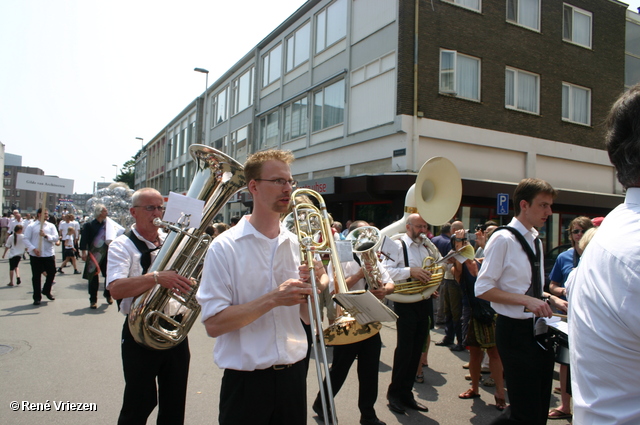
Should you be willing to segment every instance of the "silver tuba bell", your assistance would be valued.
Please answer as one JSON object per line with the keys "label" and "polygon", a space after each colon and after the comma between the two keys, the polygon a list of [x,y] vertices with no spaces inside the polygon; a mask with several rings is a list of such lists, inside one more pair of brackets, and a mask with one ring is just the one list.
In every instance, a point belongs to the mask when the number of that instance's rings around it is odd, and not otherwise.
{"label": "silver tuba bell", "polygon": [[[355,229],[347,235],[346,239],[352,243],[352,249],[355,254],[359,254],[363,263],[362,268],[367,285],[372,289],[380,289],[381,274],[377,264],[377,252],[380,248],[382,240],[380,232],[376,227],[370,226],[363,226]],[[369,271],[366,266],[368,264],[372,267]]]}
{"label": "silver tuba bell", "polygon": [[149,348],[160,350],[172,348],[184,340],[199,314],[200,307],[196,300],[196,294],[202,272],[203,258],[212,239],[205,231],[220,210],[232,196],[246,186],[243,166],[233,159],[221,152],[204,145],[191,145],[190,153],[196,164],[196,173],[186,196],[205,201],[200,228],[184,230],[185,226],[180,223],[169,223],[159,220],[153,224],[167,228],[170,232],[149,271],[175,270],[180,275],[195,281],[189,293],[177,294],[157,284],[148,291],[135,298],[132,304],[128,318],[129,329],[136,342]]}

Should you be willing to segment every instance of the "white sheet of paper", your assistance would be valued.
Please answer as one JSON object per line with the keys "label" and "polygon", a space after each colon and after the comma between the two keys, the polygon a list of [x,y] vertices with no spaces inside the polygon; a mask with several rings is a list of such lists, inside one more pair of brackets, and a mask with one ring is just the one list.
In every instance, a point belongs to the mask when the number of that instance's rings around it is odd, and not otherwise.
{"label": "white sheet of paper", "polygon": [[351,241],[345,240],[341,240],[339,241],[335,241],[335,243],[339,258],[341,263],[344,262],[353,261],[353,256],[352,245]]}
{"label": "white sheet of paper", "polygon": [[203,210],[205,204],[204,200],[200,200],[172,192],[170,192],[163,219],[164,222],[177,223],[182,215],[190,215],[189,225],[185,228],[196,228],[200,226],[202,218]]}
{"label": "white sheet of paper", "polygon": [[381,245],[380,250],[383,256],[390,258],[394,263],[396,260],[395,255],[398,251],[397,245],[393,240],[386,236],[384,236]]}

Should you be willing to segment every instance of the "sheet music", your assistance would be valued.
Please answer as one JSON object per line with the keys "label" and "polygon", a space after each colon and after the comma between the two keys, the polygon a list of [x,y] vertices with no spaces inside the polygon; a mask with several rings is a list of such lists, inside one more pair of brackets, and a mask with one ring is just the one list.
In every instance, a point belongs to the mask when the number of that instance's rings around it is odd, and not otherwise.
{"label": "sheet music", "polygon": [[390,309],[385,305],[369,291],[353,291],[353,292],[334,294],[335,301],[339,304],[355,318],[355,320],[361,324],[366,324],[377,321],[382,322],[392,322],[396,321],[398,316]]}

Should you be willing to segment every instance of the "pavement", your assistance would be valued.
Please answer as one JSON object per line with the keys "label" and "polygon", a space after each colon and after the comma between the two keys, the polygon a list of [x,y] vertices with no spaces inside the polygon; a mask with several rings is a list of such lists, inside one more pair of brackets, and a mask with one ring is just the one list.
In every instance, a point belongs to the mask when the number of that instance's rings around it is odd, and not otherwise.
{"label": "pavement", "polygon": [[[99,299],[97,310],[90,310],[86,282],[80,275],[74,275],[72,267],[63,268],[65,274],[56,275],[53,291],[55,302],[43,297],[41,306],[32,305],[31,271],[28,259],[20,262],[21,286],[8,287],[9,265],[7,259],[1,259],[0,265],[0,424],[18,425],[42,423],[72,425],[116,423],[121,404],[124,385],[119,343],[124,317],[117,310],[116,304],[108,305],[104,299]],[[488,424],[500,414],[494,407],[493,388],[480,386],[481,397],[463,401],[457,396],[469,388],[462,365],[468,361],[468,352],[455,352],[433,344],[442,339],[443,329],[434,329],[428,358],[429,366],[424,368],[425,383],[414,385],[415,398],[430,408],[428,413],[409,410],[406,415],[399,415],[388,410],[385,394],[391,378],[391,369],[396,338],[395,324],[384,324],[381,331],[383,344],[379,372],[379,397],[375,406],[378,417],[389,425],[434,424]],[[188,387],[186,424],[217,424],[219,393],[222,371],[214,364],[212,353],[215,340],[207,336],[202,324],[198,320],[189,334],[191,361]],[[358,384],[355,364],[342,389],[335,399],[338,422],[343,425],[358,424],[360,417],[357,405]],[[313,358],[309,368],[307,389],[308,407],[308,425],[322,424],[310,407],[319,387]],[[559,405],[558,395],[552,394],[551,407]],[[147,423],[155,423],[156,410]],[[79,261],[78,267],[82,272],[83,262]],[[333,349],[328,348],[329,360]],[[560,425],[567,421],[553,421]]]}

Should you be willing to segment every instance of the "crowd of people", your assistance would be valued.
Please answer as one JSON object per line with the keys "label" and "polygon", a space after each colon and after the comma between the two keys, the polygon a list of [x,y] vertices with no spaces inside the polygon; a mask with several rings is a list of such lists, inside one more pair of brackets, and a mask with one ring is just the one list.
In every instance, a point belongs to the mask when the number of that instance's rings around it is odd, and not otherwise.
{"label": "crowd of people", "polygon": [[[244,168],[247,187],[253,197],[253,212],[234,221],[233,225],[215,224],[205,230],[214,238],[206,251],[197,296],[206,333],[216,340],[213,358],[224,373],[220,386],[219,424],[305,424],[307,420],[307,373],[311,346],[323,335],[313,335],[307,304],[324,292],[336,292],[333,268],[341,267],[348,289],[369,291],[381,302],[408,280],[427,285],[436,274],[429,266],[442,263],[445,275],[437,291],[411,302],[394,301],[397,335],[390,381],[386,393],[389,410],[401,415],[411,411],[429,412],[424,400],[415,399],[414,385],[425,382],[423,368],[428,366],[430,331],[436,322],[444,325],[444,338],[434,344],[457,352],[468,351],[470,387],[458,395],[463,400],[478,398],[483,368],[490,373],[498,415],[492,424],[545,424],[550,419],[575,419],[575,423],[605,423],[628,424],[640,422],[636,384],[640,347],[638,302],[640,219],[640,86],[634,86],[613,107],[607,125],[607,149],[626,193],[626,201],[603,220],[580,216],[571,221],[566,232],[572,248],[558,256],[546,284],[543,249],[539,231],[549,220],[558,191],[543,179],[525,178],[517,186],[512,197],[515,215],[506,227],[489,220],[477,226],[471,234],[460,220],[444,224],[434,238],[429,223],[418,213],[406,214],[403,234],[392,242],[394,248],[372,263],[355,254],[337,264],[303,259],[299,240],[282,221],[290,210],[295,186],[290,166],[294,159],[292,152],[274,149],[250,154]],[[146,188],[134,192],[130,211],[135,222],[129,230],[109,221],[107,208],[98,204],[92,220],[79,227],[69,215],[57,228],[48,221],[48,210],[39,210],[30,225],[17,212],[1,221],[6,254],[10,251],[10,285],[20,285],[18,263],[27,250],[33,275],[34,304],[38,305],[42,295],[54,301],[51,289],[55,274],[68,262],[76,268],[78,253],[85,263],[83,278],[88,280],[91,308],[96,308],[99,274],[106,278],[104,296],[109,304],[118,299],[121,314],[128,316],[134,298],[158,285],[179,296],[193,292],[194,281],[171,270],[149,271],[167,235],[153,222],[164,215],[163,197],[156,189]],[[122,354],[125,389],[118,424],[143,424],[157,405],[158,423],[179,424],[184,422],[190,355],[188,337],[169,349],[150,349],[135,342],[126,318],[122,332]],[[332,396],[337,396],[353,363],[357,360],[358,404],[361,425],[384,425],[373,408],[378,398],[378,372],[382,346],[380,335],[374,332],[367,338],[334,347],[330,372]],[[558,344],[545,319],[569,313],[569,346]],[[372,224],[358,219],[332,223],[332,237],[339,241],[358,228]],[[328,411],[319,392],[310,405],[321,421],[329,423],[341,413]],[[550,410],[554,364],[560,362],[560,404]],[[55,269],[54,248],[61,239],[64,244],[62,267]],[[252,409],[246,409],[246,399],[252,400]],[[375,282],[369,281],[374,269]]]}

